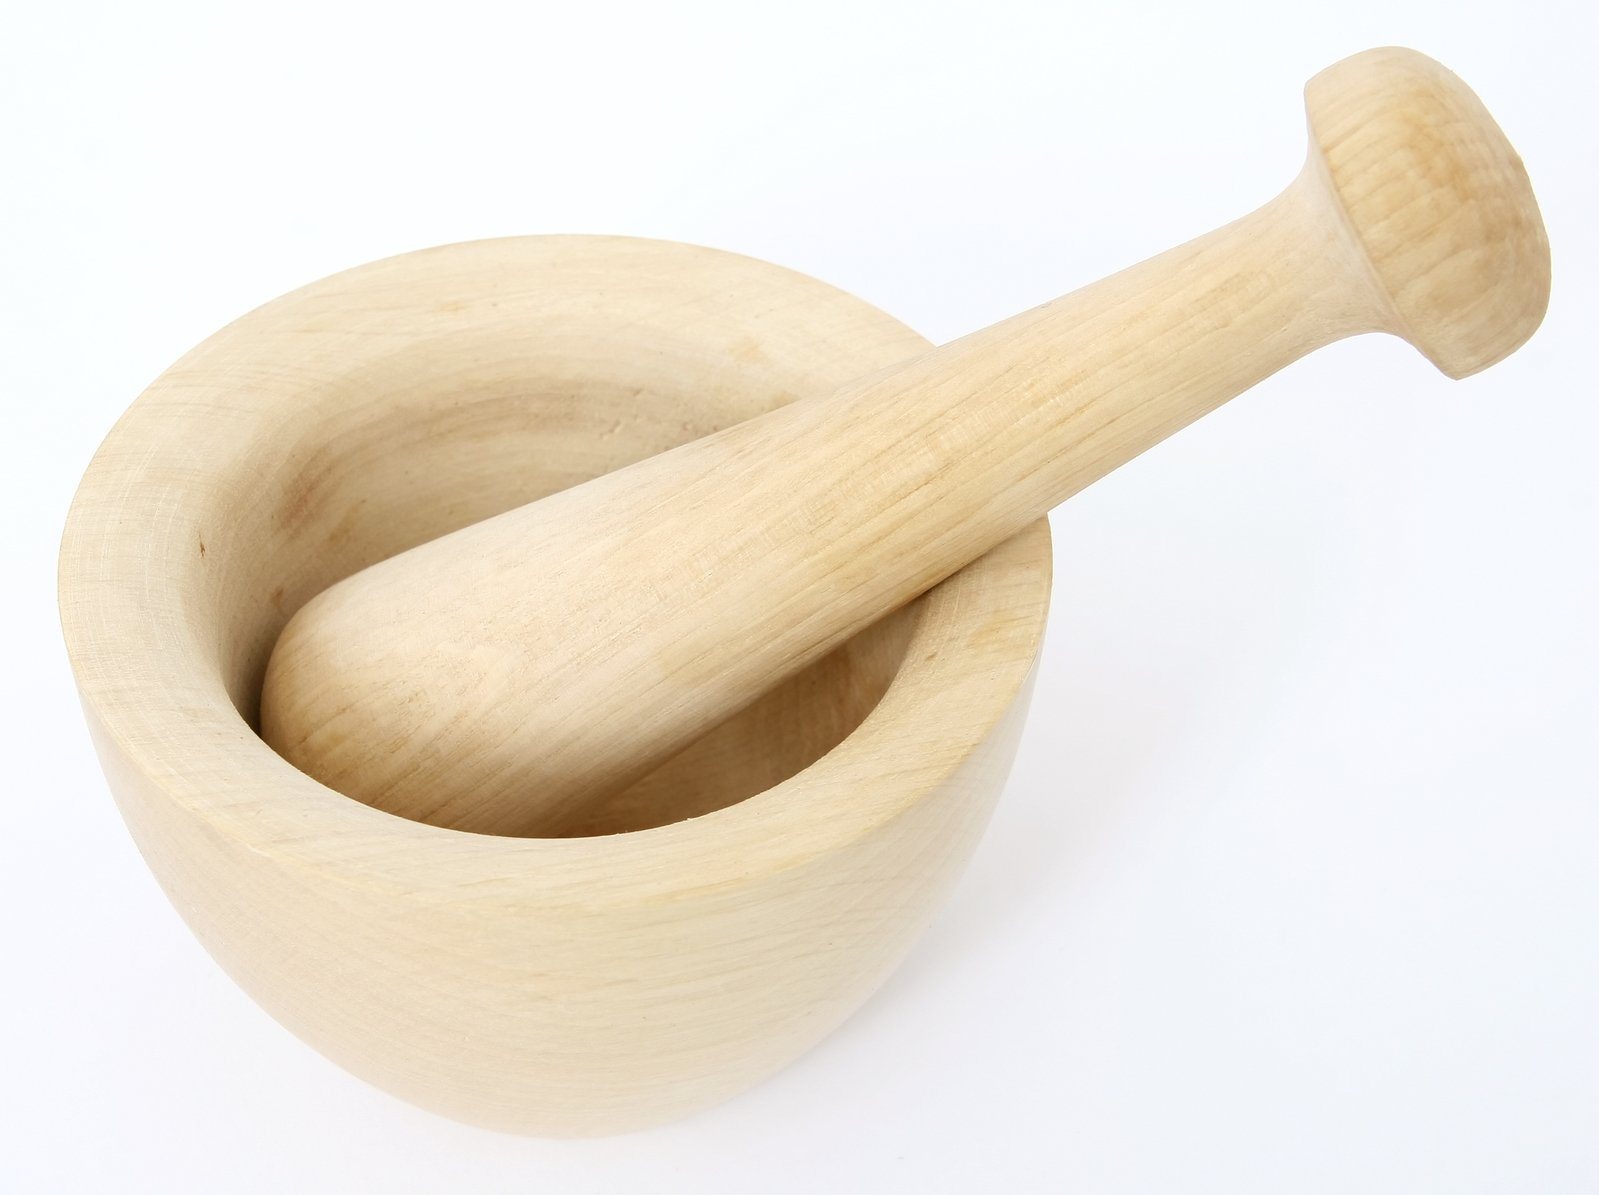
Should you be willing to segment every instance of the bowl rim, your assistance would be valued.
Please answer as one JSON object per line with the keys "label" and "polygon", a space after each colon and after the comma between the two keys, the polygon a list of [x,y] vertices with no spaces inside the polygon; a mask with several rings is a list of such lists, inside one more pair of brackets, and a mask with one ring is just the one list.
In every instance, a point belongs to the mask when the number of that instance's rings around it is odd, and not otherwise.
{"label": "bowl rim", "polygon": [[[213,467],[230,443],[192,434],[213,391],[203,384],[209,358],[275,351],[271,328],[313,315],[329,336],[368,316],[350,297],[394,293],[397,285],[446,264],[466,279],[489,268],[545,271],[562,262],[628,270],[639,263],[710,263],[724,275],[787,292],[767,318],[800,318],[801,306],[858,322],[873,338],[928,343],[892,317],[831,285],[760,260],[705,247],[627,237],[535,236],[464,242],[398,255],[338,273],[273,300],[230,324],[180,359],[137,398],[97,450],[72,501],[59,554],[58,599],[69,660],[108,780],[131,825],[151,800],[281,866],[314,870],[323,878],[428,900],[456,900],[465,889],[501,905],[615,904],[720,887],[791,868],[861,840],[951,780],[1028,691],[1049,607],[1052,560],[1047,520],[1039,520],[922,596],[903,662],[878,703],[855,730],[810,766],[762,792],[705,815],[651,828],[589,838],[511,838],[440,828],[388,814],[341,795],[292,767],[258,737],[232,703],[218,663],[195,635],[196,599],[170,570],[162,571],[201,510],[193,489],[173,482]],[[596,859],[615,881],[596,885]]]}

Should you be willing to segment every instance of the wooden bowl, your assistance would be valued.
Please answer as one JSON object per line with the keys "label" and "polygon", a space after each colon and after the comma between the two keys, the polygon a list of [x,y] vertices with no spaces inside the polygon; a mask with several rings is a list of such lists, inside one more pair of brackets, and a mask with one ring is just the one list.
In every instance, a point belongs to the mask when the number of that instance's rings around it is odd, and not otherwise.
{"label": "wooden bowl", "polygon": [[1047,611],[1052,557],[1042,520],[741,713],[602,807],[570,838],[507,838],[450,831],[384,814],[321,785],[273,754],[253,730],[264,660],[289,614],[334,580],[419,542],[923,351],[926,342],[888,316],[819,282],[754,260],[679,244],[558,236],[470,243],[409,254],[324,279],[247,315],[187,354],[134,403],[93,459],[68,517],[59,594],[67,643],[92,735],[121,811],[158,880],[212,955],[273,1016],[348,1070],[417,1105],[472,1123],[520,1133],[567,1135],[623,1131],[681,1116],[726,1098],[789,1062],[854,1011],[903,955],[971,853],[1014,756]]}

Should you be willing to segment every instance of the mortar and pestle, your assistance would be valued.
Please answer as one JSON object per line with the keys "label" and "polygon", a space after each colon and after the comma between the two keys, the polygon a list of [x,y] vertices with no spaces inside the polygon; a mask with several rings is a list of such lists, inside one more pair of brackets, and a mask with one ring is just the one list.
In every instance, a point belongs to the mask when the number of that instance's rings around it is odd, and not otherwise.
{"label": "mortar and pestle", "polygon": [[887,315],[816,281],[752,259],[683,245],[605,237],[530,237],[447,246],[372,263],[281,297],[222,330],[177,362],[132,405],[91,462],[68,519],[59,576],[64,631],[92,737],[132,835],[167,893],[220,964],[283,1024],[358,1076],[443,1115],[516,1133],[612,1133],[670,1120],[728,1098],[801,1054],[859,1006],[905,953],[972,852],[1014,756],[1041,642],[1051,583],[1048,508],[1312,348],[1364,331],[1399,334],[1455,378],[1483,369],[1520,346],[1541,320],[1549,287],[1548,245],[1522,164],[1474,95],[1451,73],[1415,52],[1385,48],[1343,60],[1307,84],[1311,152],[1297,180],[1254,214],[1106,280],[938,349]]}

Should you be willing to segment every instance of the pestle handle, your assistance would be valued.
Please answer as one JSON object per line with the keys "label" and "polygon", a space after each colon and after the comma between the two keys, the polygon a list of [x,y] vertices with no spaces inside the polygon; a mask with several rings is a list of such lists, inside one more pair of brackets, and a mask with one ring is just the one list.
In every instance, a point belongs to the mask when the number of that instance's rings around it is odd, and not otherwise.
{"label": "pestle handle", "polygon": [[1547,301],[1550,263],[1541,220],[1521,163],[1475,95],[1449,71],[1413,51],[1382,48],[1334,64],[1306,86],[1311,148],[1303,172],[1274,201],[1236,222],[1095,284],[822,398],[803,401],[442,538],[365,570],[319,595],[289,622],[270,661],[263,693],[263,735],[288,759],[331,786],[381,808],[440,825],[481,832],[559,834],[586,802],[625,784],[764,691],[1014,533],[1081,488],[1312,349],[1369,330],[1402,335],[1451,377],[1464,377],[1508,355],[1537,328]]}

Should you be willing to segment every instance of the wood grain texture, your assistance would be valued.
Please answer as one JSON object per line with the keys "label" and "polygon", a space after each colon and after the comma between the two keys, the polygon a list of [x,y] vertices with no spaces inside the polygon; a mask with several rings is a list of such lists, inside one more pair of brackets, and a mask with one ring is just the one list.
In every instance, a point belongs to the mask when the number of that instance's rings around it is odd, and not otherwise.
{"label": "wood grain texture", "polygon": [[296,291],[229,326],[174,365],[131,408],[98,451],[75,500],[62,547],[60,590],[63,627],[90,728],[116,799],[154,874],[210,952],[275,1017],[333,1060],[399,1096],[454,1118],[524,1134],[595,1134],[659,1123],[726,1098],[796,1057],[856,1008],[909,946],[973,848],[1013,756],[1049,600],[1048,527],[1037,521],[897,614],[866,629],[653,771],[588,808],[569,840],[498,837],[428,827],[347,799],[285,763],[251,729],[268,652],[290,614],[337,580],[416,544],[926,351],[923,339],[856,299],[780,268],[709,250],[625,239],[529,238],[444,247],[373,264]]}
{"label": "wood grain texture", "polygon": [[1547,299],[1550,267],[1541,222],[1521,163],[1473,93],[1435,61],[1392,48],[1355,56],[1318,75],[1306,88],[1311,134],[1307,166],[1280,196],[1241,220],[1066,297],[821,396],[787,406],[391,559],[317,595],[286,628],[265,678],[263,733],[289,760],[343,792],[408,817],[468,830],[519,834],[579,832],[600,803],[713,725],[1138,453],[1311,350],[1355,333],[1382,331],[1410,338],[1447,372],[1461,376],[1503,357],[1536,328]]}

